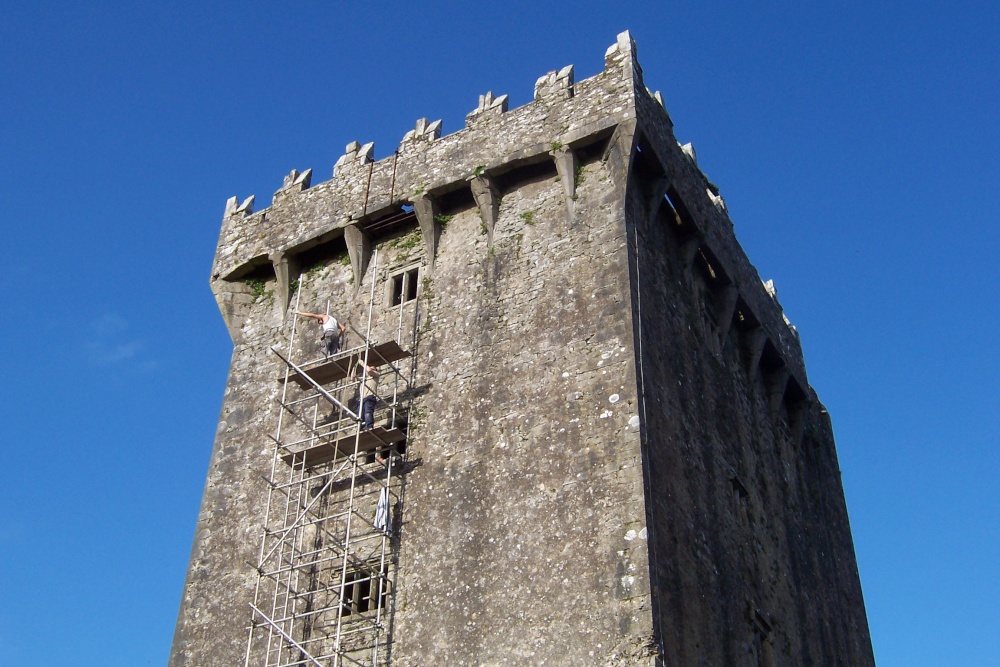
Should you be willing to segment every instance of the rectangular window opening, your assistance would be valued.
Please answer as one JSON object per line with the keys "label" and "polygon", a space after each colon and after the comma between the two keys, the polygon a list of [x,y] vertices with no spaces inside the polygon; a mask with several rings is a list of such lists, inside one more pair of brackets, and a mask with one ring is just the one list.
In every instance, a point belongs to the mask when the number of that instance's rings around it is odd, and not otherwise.
{"label": "rectangular window opening", "polygon": [[411,301],[416,299],[418,282],[417,279],[417,275],[418,271],[415,269],[406,273],[406,297],[405,301]]}
{"label": "rectangular window opening", "polygon": [[419,282],[419,268],[413,268],[398,273],[390,277],[390,305],[394,307],[415,300],[417,297]]}
{"label": "rectangular window opening", "polygon": [[392,306],[397,306],[402,303],[403,285],[403,274],[391,277],[391,287],[390,285],[391,298],[390,302]]}
{"label": "rectangular window opening", "polygon": [[[388,580],[386,576],[387,566],[383,565],[381,577],[378,573],[378,564],[373,564],[371,568],[361,568],[348,572],[345,583],[341,613],[343,617],[377,610],[379,608],[386,609],[388,598]],[[379,593],[381,587],[381,600],[379,600]]]}

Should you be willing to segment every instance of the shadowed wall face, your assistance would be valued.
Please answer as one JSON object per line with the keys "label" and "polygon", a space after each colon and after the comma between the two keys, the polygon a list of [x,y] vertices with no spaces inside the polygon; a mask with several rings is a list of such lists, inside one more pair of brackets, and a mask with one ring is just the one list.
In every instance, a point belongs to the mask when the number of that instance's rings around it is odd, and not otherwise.
{"label": "shadowed wall face", "polygon": [[[539,78],[533,103],[508,111],[505,97],[486,93],[459,132],[441,137],[440,123],[420,119],[392,157],[374,162],[371,145],[350,144],[335,166],[333,180],[313,186],[310,171],[289,173],[269,208],[253,213],[253,199],[227,203],[211,284],[236,345],[170,665],[275,664],[259,642],[247,645],[250,601],[260,594],[257,572],[268,487],[285,465],[273,443],[283,363],[269,350],[273,346],[300,360],[318,355],[317,326],[300,322],[292,340],[292,310],[330,311],[351,327],[347,343],[399,341],[412,353],[405,450],[389,554],[381,651],[361,664],[655,665],[659,664],[872,665],[871,649],[828,417],[806,380],[797,335],[739,247],[719,192],[697,168],[692,148],[678,146],[659,97],[645,90],[633,43],[626,32],[607,50],[605,71],[576,83],[571,66]],[[285,429],[294,436],[308,435],[308,424]],[[345,490],[334,487],[323,502],[335,502]]]}

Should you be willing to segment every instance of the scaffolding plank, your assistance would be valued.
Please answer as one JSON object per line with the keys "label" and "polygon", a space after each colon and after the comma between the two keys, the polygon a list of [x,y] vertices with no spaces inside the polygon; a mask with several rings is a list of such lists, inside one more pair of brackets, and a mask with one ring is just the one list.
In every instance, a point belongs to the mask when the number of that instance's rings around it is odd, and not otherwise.
{"label": "scaffolding plank", "polygon": [[[350,371],[358,362],[364,360],[364,347],[338,355],[304,370],[316,383],[322,385],[348,377]],[[388,341],[368,348],[368,364],[378,367],[410,356],[410,352],[401,348],[396,341]],[[312,385],[297,372],[290,375],[288,379],[303,388],[308,388]],[[281,376],[278,381],[283,381],[285,376]]]}
{"label": "scaffolding plank", "polygon": [[[281,455],[282,460],[287,464],[291,465],[300,461],[305,457],[305,466],[311,467],[353,454],[355,450],[355,433],[348,432],[337,438],[329,438],[315,445],[297,447]],[[374,429],[363,431],[359,434],[358,453],[365,453],[371,452],[381,447],[394,444],[405,440],[406,434],[398,428],[385,428],[377,425]]]}

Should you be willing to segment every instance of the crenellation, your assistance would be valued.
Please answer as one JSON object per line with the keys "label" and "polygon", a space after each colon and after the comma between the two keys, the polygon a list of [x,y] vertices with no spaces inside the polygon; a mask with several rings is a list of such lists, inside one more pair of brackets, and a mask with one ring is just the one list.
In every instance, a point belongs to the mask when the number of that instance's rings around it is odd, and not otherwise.
{"label": "crenellation", "polygon": [[229,218],[238,215],[245,217],[250,216],[253,212],[255,195],[250,195],[241,205],[236,196],[232,197],[227,200],[225,210],[224,217]]}
{"label": "crenellation", "polygon": [[642,84],[642,69],[638,62],[636,44],[628,30],[617,35],[616,42],[607,49],[605,55],[605,70],[618,70],[623,78]]}
{"label": "crenellation", "polygon": [[706,188],[706,193],[713,206],[714,206],[722,212],[726,212],[727,210],[724,200],[717,190],[711,187]]}
{"label": "crenellation", "polygon": [[274,193],[272,200],[272,206],[281,199],[285,197],[297,194],[309,188],[311,183],[312,169],[310,168],[301,173],[294,169],[289,174],[284,177],[282,185],[280,189]]}
{"label": "crenellation", "polygon": [[681,145],[678,140],[678,145],[685,156],[690,160],[692,164],[696,167],[698,166],[697,155],[693,143],[689,142],[685,144]]}
{"label": "crenellation", "polygon": [[310,168],[301,173],[294,169],[283,179],[283,184],[282,189],[285,190],[296,188],[298,192],[309,188],[311,181],[312,169]]}
{"label": "crenellation", "polygon": [[491,90],[484,95],[480,95],[477,108],[471,112],[466,117],[466,123],[468,127],[474,123],[479,121],[498,117],[508,112],[508,94],[495,97]]}
{"label": "crenellation", "polygon": [[415,129],[408,131],[404,136],[400,145],[401,150],[407,147],[424,142],[431,142],[440,138],[442,127],[442,120],[437,120],[428,124],[427,118],[421,118],[416,121]]}
{"label": "crenellation", "polygon": [[[551,142],[524,143],[523,138],[535,136],[540,124],[550,129],[550,134],[574,149],[584,147],[629,116],[628,107],[615,97],[628,94],[631,89],[627,82],[603,72],[574,85],[575,95],[556,104],[533,102],[508,112],[506,96],[496,97],[489,93],[481,97],[481,108],[502,122],[500,128],[475,123],[458,132],[422,143],[410,140],[409,146],[421,146],[421,150],[403,150],[398,155],[371,162],[371,146],[352,142],[338,161],[332,181],[311,188],[309,200],[280,198],[281,208],[269,215],[267,236],[275,239],[286,236],[286,229],[302,219],[317,220],[316,205],[340,196],[339,210],[362,216],[374,208],[390,207],[394,201],[405,201],[420,192],[447,192],[455,188],[479,165],[502,172],[505,164],[535,160],[551,151]],[[227,265],[249,252],[257,252],[264,245],[254,241],[236,253],[223,256]],[[235,243],[241,228],[232,226],[225,237]],[[237,270],[236,266],[216,267],[215,273],[227,275]],[[434,123],[427,123],[425,137],[429,139],[437,134]],[[590,122],[580,124],[580,118],[593,118]],[[501,150],[491,150],[498,141]],[[355,168],[367,163],[368,169]],[[305,230],[300,229],[296,235],[301,237]]]}
{"label": "crenellation", "polygon": [[777,291],[773,279],[770,279],[766,281],[761,280],[762,284],[765,291],[772,300],[777,304]]}
{"label": "crenellation", "polygon": [[573,97],[574,75],[574,65],[568,65],[560,70],[548,72],[536,81],[534,89],[534,100],[552,99],[561,100]]}
{"label": "crenellation", "polygon": [[373,160],[374,143],[370,142],[363,145],[356,141],[353,141],[345,147],[345,152],[337,161],[334,166],[333,176],[336,177],[345,171],[349,172],[359,166],[372,164]]}
{"label": "crenellation", "polygon": [[[357,653],[341,657],[370,667],[445,664],[770,664],[753,637],[782,647],[776,664],[873,665],[828,416],[807,380],[797,333],[783,313],[772,282],[763,282],[737,241],[720,191],[699,169],[694,147],[678,143],[661,94],[645,88],[632,37],[625,31],[606,52],[604,70],[577,83],[572,65],[538,78],[532,102],[509,110],[507,96],[482,95],[461,130],[442,136],[442,122],[419,118],[390,156],[374,161],[372,144],[349,143],[327,182],[311,185],[311,170],[289,172],[268,209],[253,214],[253,198],[227,200],[210,284],[236,348],[170,665],[301,664],[307,657],[278,639],[270,661],[262,644],[246,641],[255,572],[243,565],[258,558],[270,459],[266,454],[279,399],[277,348],[307,359],[316,355],[315,325],[294,319],[292,300],[311,312],[328,311],[352,328],[348,339],[403,340],[414,362],[406,428],[405,506],[393,506],[396,527],[387,553],[391,600],[378,627],[390,650],[371,661]],[[320,633],[319,626],[299,625],[295,605],[287,626]],[[288,432],[296,437],[309,419],[299,413]],[[336,581],[296,581],[333,591]],[[818,625],[837,637],[813,641]],[[333,652],[309,664],[337,663]],[[795,610],[776,620],[773,609]]]}
{"label": "crenellation", "polygon": [[[723,269],[731,278],[750,309],[760,320],[769,337],[789,365],[790,371],[800,384],[807,385],[798,336],[785,323],[780,307],[775,308],[772,299],[766,296],[758,274],[749,262],[732,233],[732,223],[726,211],[717,206],[708,195],[711,184],[695,163],[693,145],[683,146],[665,131],[662,141],[651,141],[651,146],[672,184],[674,195],[680,198],[684,208],[691,209],[687,215],[695,225],[699,237],[718,259]],[[647,130],[647,138],[651,140],[657,134]],[[683,159],[671,159],[670,153],[679,154]]]}

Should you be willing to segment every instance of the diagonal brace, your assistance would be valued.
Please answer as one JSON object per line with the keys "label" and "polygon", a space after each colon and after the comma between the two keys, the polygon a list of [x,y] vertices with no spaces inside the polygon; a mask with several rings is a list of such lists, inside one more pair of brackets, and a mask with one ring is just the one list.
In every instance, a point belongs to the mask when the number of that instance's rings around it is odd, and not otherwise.
{"label": "diagonal brace", "polygon": [[271,350],[290,367],[293,369],[311,385],[327,400],[332,404],[344,411],[354,419],[358,420],[359,416],[339,401],[328,392],[301,368],[282,355],[276,348],[272,347]]}
{"label": "diagonal brace", "polygon": [[307,650],[300,645],[275,623],[269,618],[264,613],[251,603],[250,605],[251,609],[257,613],[287,641],[293,645],[307,658],[315,665],[318,667],[323,667],[323,665],[310,655]]}
{"label": "diagonal brace", "polygon": [[297,527],[302,520],[308,513],[311,508],[323,495],[332,484],[335,479],[331,476],[314,498],[303,508],[293,523],[278,533],[276,533],[278,540],[275,544],[260,561],[257,569],[260,571],[265,563],[282,542],[287,534],[292,530]]}

